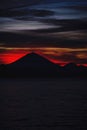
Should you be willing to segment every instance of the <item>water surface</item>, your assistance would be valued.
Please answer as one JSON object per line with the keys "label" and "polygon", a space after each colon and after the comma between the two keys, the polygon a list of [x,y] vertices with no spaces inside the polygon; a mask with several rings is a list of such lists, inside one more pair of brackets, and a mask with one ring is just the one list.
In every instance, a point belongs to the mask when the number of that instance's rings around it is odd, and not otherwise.
{"label": "water surface", "polygon": [[0,79],[0,130],[51,130],[86,130],[87,126],[87,83],[86,79],[71,79],[67,78],[65,79]]}

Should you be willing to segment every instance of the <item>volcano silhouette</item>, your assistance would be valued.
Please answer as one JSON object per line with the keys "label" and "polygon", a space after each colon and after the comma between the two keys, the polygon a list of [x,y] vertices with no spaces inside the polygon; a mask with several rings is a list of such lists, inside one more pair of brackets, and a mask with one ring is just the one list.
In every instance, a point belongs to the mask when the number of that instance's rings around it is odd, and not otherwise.
{"label": "volcano silhouette", "polygon": [[15,75],[24,76],[22,75],[27,76],[44,76],[42,75],[49,76],[47,75],[51,76],[56,74],[57,72],[58,66],[55,64],[51,62],[47,59],[42,56],[39,56],[41,55],[34,53],[30,53],[32,54],[28,54],[15,62],[10,64],[7,66],[8,70],[8,74],[9,72],[11,75]]}
{"label": "volcano silhouette", "polygon": [[32,67],[36,68],[39,67],[41,68],[42,67],[47,67],[48,65],[52,65],[54,64],[47,59],[43,57],[38,54],[34,53],[29,53],[31,54],[28,54],[15,62],[11,63],[10,66],[11,67],[17,67],[22,68],[29,67],[27,68]]}
{"label": "volcano silhouette", "polygon": [[32,54],[28,54],[15,62],[12,63],[8,65],[4,65],[3,67],[3,64],[0,68],[0,76],[4,75],[2,76],[6,77],[4,76],[9,77],[7,76],[12,77],[21,77],[25,78],[23,77],[33,77],[31,78],[36,77],[34,78],[39,77],[53,77],[51,78],[56,77],[87,77],[87,67],[82,66],[78,66],[74,63],[70,63],[66,65],[63,67],[60,66],[55,64],[52,62],[51,62],[46,58],[45,57],[35,53],[30,53]]}

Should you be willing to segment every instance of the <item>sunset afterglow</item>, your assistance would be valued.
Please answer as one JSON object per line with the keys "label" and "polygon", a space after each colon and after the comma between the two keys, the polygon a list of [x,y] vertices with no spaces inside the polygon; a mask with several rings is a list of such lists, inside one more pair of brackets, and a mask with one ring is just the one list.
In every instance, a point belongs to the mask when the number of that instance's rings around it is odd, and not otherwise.
{"label": "sunset afterglow", "polygon": [[8,64],[14,62],[22,57],[27,54],[33,52],[35,52],[45,57],[51,61],[57,64],[64,65],[68,63],[74,63],[80,65],[87,65],[87,6],[87,2],[84,0],[83,1],[79,0],[73,0],[73,2],[68,0],[44,0],[38,1],[39,0],[25,1],[16,1],[18,0],[11,2],[4,1],[0,6],[0,59],[0,64]]}
{"label": "sunset afterglow", "polygon": [[27,54],[33,52],[35,52],[45,57],[51,61],[57,64],[59,64],[63,66],[64,65],[70,62],[72,62],[78,64],[85,64],[85,65],[87,64],[83,61],[86,61],[87,57],[86,53],[87,49],[87,48],[75,48],[77,49],[71,48],[66,48],[50,47],[37,47],[35,48],[31,47],[33,48],[26,47],[22,48],[18,47],[11,48],[13,47],[0,47],[1,52],[0,57],[0,63],[3,64],[8,64],[14,62],[19,59],[26,55]]}

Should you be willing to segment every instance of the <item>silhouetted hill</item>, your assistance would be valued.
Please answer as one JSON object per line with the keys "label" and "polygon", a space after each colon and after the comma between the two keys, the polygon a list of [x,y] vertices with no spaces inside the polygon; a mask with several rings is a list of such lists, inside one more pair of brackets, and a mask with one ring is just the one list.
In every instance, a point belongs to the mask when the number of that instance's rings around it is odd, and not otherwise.
{"label": "silhouetted hill", "polygon": [[34,53],[30,53],[32,54],[28,54],[15,62],[8,65],[1,65],[0,68],[0,76],[3,77],[1,76],[12,77],[87,77],[87,67],[81,66],[82,65],[78,66],[76,64],[72,63],[70,63],[66,65],[63,67],[62,67],[51,62],[47,59],[42,56],[39,56],[41,55]]}
{"label": "silhouetted hill", "polygon": [[2,64],[0,66],[0,77],[4,77],[6,73],[6,67],[7,69],[6,65]]}
{"label": "silhouetted hill", "polygon": [[10,73],[12,75],[27,76],[31,77],[34,76],[38,76],[36,77],[41,76],[52,76],[57,74],[57,72],[58,66],[57,66],[53,63],[51,62],[47,59],[35,53],[30,53],[32,54],[27,54],[27,55],[20,59],[15,62],[8,65],[7,66],[7,70],[8,72],[6,73]]}
{"label": "silhouetted hill", "polygon": [[47,66],[52,67],[55,65],[47,59],[43,57],[38,54],[34,53],[29,53],[31,54],[28,54],[20,59],[13,63],[9,64],[10,67],[25,68],[34,68],[32,67],[37,68],[49,67]]}
{"label": "silhouetted hill", "polygon": [[83,66],[78,66],[74,63],[68,63],[70,64],[66,64],[62,69],[63,69],[63,73],[67,76],[78,77],[86,77],[87,75],[87,67]]}
{"label": "silhouetted hill", "polygon": [[78,71],[78,66],[74,63],[68,63],[70,64],[66,64],[64,67],[64,70],[71,73],[74,73]]}

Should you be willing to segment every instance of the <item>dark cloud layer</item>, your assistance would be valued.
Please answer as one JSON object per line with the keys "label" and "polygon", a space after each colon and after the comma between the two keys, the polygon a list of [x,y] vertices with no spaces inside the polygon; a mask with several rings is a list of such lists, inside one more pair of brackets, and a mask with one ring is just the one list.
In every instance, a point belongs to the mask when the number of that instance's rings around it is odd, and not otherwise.
{"label": "dark cloud layer", "polygon": [[0,42],[5,44],[7,46],[13,46],[17,47],[18,46],[29,46],[27,47],[31,46],[35,46],[39,47],[37,46],[49,47],[47,46],[51,47],[49,46],[53,47],[51,46],[56,47],[62,47],[77,48],[83,48],[87,46],[87,41],[82,41],[78,39],[79,40],[66,39],[48,36],[41,35],[36,33],[35,35],[35,33],[25,34],[8,33],[3,32],[3,34],[1,31],[0,36]]}
{"label": "dark cloud layer", "polygon": [[0,1],[0,8],[13,7],[15,6],[16,7],[20,5],[23,6],[24,5],[28,5],[26,4],[30,5],[33,5],[39,3],[48,3],[61,2],[86,2],[86,0],[31,0],[33,1],[27,0],[20,0],[22,1],[14,0],[4,0]]}
{"label": "dark cloud layer", "polygon": [[14,17],[18,16],[16,17],[26,15],[27,17],[27,15],[39,17],[49,16],[54,14],[54,12],[47,10],[42,10],[36,9],[38,10],[32,9],[26,10],[22,10],[16,11],[18,10],[13,10],[7,9],[9,10],[3,9],[1,9],[0,12],[0,16],[3,17]]}
{"label": "dark cloud layer", "polygon": [[85,58],[79,59],[76,55],[72,54],[66,54],[62,55],[55,58],[63,61],[64,62],[70,61],[69,62],[71,63],[76,62],[74,63],[81,64],[87,64],[87,59]]}
{"label": "dark cloud layer", "polygon": [[[51,57],[56,60],[59,60],[63,62],[69,62],[82,63],[87,64],[87,56],[86,58],[87,52],[87,0],[31,0],[33,1],[27,0],[21,0],[21,3],[17,0],[2,0],[4,1],[0,1],[0,48],[0,53],[4,52],[3,51],[3,47],[7,48],[7,52],[9,47],[14,49],[14,47],[20,47],[18,48],[25,47],[38,47],[36,48],[43,47],[48,48],[48,50],[42,50],[44,54],[46,53]],[[49,48],[53,49],[51,48],[55,47],[55,49],[51,50]],[[64,48],[65,50],[61,49],[59,48]]]}
{"label": "dark cloud layer", "polygon": [[40,0],[31,0],[33,1],[27,0],[20,0],[22,1],[14,0],[4,0],[0,1],[0,8],[3,9],[10,8],[19,7],[23,7],[27,5],[31,5],[29,6],[34,5],[40,2]]}

